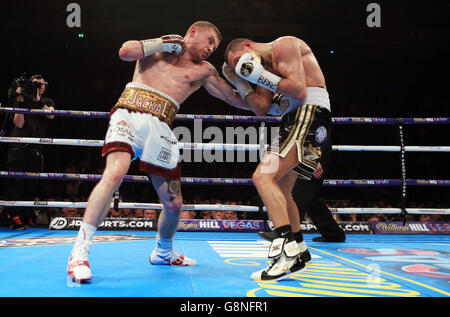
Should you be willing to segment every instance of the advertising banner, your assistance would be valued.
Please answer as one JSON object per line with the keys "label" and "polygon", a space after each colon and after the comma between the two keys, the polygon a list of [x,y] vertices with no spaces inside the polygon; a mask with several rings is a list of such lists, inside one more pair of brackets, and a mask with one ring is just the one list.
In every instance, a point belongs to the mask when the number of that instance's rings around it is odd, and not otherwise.
{"label": "advertising banner", "polygon": [[[157,227],[157,219],[135,218],[105,218],[101,223],[98,228],[98,230],[132,230],[155,231]],[[81,217],[68,218],[64,217],[53,217],[49,225],[49,229],[60,230],[78,230],[82,221]]]}
{"label": "advertising banner", "polygon": [[402,222],[371,222],[372,228],[376,234],[450,234],[450,222],[406,222],[404,226]]}
{"label": "advertising banner", "polygon": [[[180,219],[178,231],[216,232],[255,232],[264,231],[264,220],[219,220],[187,219]],[[105,218],[97,229],[100,230],[130,230],[157,231],[157,219],[135,218]],[[62,217],[55,217],[50,221],[49,229],[60,230],[78,230],[80,226],[82,219],[81,217],[70,218]]]}
{"label": "advertising banner", "polygon": [[[369,222],[338,222],[338,224],[346,234],[369,234],[373,233],[372,229]],[[302,233],[318,233],[317,229],[315,225],[311,223],[301,223],[301,227]]]}
{"label": "advertising banner", "polygon": [[181,219],[179,224],[178,231],[192,231],[215,232],[255,232],[264,231],[264,220],[219,220],[187,219]]}

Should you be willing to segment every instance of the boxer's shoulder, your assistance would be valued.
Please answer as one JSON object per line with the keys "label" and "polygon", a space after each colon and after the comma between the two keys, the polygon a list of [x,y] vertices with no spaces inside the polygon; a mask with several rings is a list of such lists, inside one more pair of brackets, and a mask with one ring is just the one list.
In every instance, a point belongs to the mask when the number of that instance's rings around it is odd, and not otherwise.
{"label": "boxer's shoulder", "polygon": [[304,42],[298,38],[291,36],[288,36],[279,38],[273,42],[272,47],[272,52],[274,60],[278,61],[289,60],[298,56],[299,52],[302,52],[306,46]]}
{"label": "boxer's shoulder", "polygon": [[296,49],[302,46],[302,40],[296,37],[292,36],[284,36],[279,38],[272,42],[272,47],[275,52],[280,51],[278,52],[288,51],[292,49]]}
{"label": "boxer's shoulder", "polygon": [[214,65],[213,65],[210,63],[206,61],[203,61],[204,66],[203,66],[208,75],[218,75],[218,72]]}
{"label": "boxer's shoulder", "polygon": [[202,62],[196,64],[197,71],[198,71],[201,78],[205,79],[210,76],[219,76],[219,74],[216,68],[210,63],[206,61],[202,61]]}
{"label": "boxer's shoulder", "polygon": [[300,38],[293,36],[283,36],[276,39],[272,42],[274,46],[275,45],[282,45],[297,44],[301,42],[302,41]]}

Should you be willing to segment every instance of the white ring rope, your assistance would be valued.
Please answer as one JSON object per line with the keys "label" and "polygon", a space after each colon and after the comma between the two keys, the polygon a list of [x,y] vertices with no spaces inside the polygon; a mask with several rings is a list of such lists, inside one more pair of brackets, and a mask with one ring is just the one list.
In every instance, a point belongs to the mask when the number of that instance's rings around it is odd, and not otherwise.
{"label": "white ring rope", "polygon": [[[53,208],[70,208],[83,209],[87,207],[87,202],[44,201],[12,201],[0,200],[0,206],[11,207]],[[189,211],[230,211],[251,212],[266,211],[265,207],[242,205],[201,204],[183,204],[182,210]],[[345,214],[399,214],[403,211],[401,208],[364,208],[360,207],[344,208],[337,208],[331,207],[330,210],[332,213]],[[159,210],[163,209],[163,205],[155,203],[119,202],[118,207],[122,209],[155,209]],[[409,214],[433,214],[450,215],[450,209],[440,208],[405,208]],[[111,208],[113,208],[115,204],[111,203]]]}
{"label": "white ring rope", "polygon": [[[450,214],[450,209],[438,208],[365,208],[358,207],[352,208],[336,208],[330,207],[331,213],[346,214],[401,214],[405,211],[409,214],[437,214],[446,215]],[[333,118],[333,123],[350,124],[419,124],[450,123],[450,118]],[[21,137],[0,137],[0,142],[11,143],[23,143],[80,146],[100,147],[104,146],[104,140],[73,139],[37,138]],[[179,143],[179,150],[254,151],[264,151],[268,145],[260,144],[231,144],[209,143]],[[50,114],[75,117],[108,118],[110,114],[105,112],[87,111],[56,110],[52,111],[37,109],[28,109],[6,108],[0,107],[1,111],[46,115]],[[87,202],[26,201],[12,201],[0,200],[0,206],[10,207],[77,208],[83,209],[87,207]],[[247,116],[207,115],[177,115],[177,119],[184,120],[202,119],[213,121],[270,122],[278,122],[280,118],[273,117],[263,118]],[[184,204],[181,210],[199,210],[222,211],[226,210],[251,212],[266,211],[265,207],[237,205],[197,204]],[[402,146],[342,145],[333,145],[333,151],[371,152],[398,152],[402,151]],[[403,146],[404,152],[450,152],[450,146]],[[118,208],[141,209],[162,209],[163,205],[154,203],[135,203],[119,202]],[[111,202],[111,209],[115,204]]]}

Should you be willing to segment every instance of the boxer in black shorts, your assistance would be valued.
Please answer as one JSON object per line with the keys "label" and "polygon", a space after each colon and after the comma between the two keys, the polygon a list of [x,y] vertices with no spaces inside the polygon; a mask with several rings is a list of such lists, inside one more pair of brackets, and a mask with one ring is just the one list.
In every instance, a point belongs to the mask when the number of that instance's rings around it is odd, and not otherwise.
{"label": "boxer in black shorts", "polygon": [[[304,219],[305,215],[308,214],[321,236],[313,238],[313,241],[320,242],[344,242],[346,238],[344,232],[337,223],[333,217],[331,212],[320,196],[320,191],[324,181],[324,170],[327,170],[332,151],[331,128],[331,113],[321,107],[316,108],[314,119],[305,140],[303,147],[308,152],[320,154],[318,164],[312,177],[310,177],[311,169],[301,163],[292,170],[300,175],[294,186],[292,193],[294,201],[298,204],[301,219]],[[282,117],[279,141],[287,139],[290,131],[294,130],[296,112],[290,112]],[[273,241],[276,237],[276,233],[272,231],[257,233],[264,239],[268,241]],[[279,103],[279,97],[273,100]],[[308,260],[309,256],[304,256],[305,260]]]}
{"label": "boxer in black shorts", "polygon": [[[237,89],[255,114],[262,117],[268,114],[281,115],[280,133],[276,143],[271,145],[253,174],[252,179],[275,227],[276,238],[272,241],[268,255],[272,261],[268,267],[252,274],[254,280],[280,280],[298,272],[304,268],[307,251],[307,247],[301,235],[299,210],[292,196],[293,188],[298,178],[309,180],[321,170],[320,159],[322,155],[322,146],[326,141],[331,127],[331,108],[323,73],[310,47],[301,39],[290,36],[286,36],[269,43],[259,43],[243,38],[230,41],[225,53],[225,63],[222,69],[224,75]],[[256,84],[255,90],[250,90],[251,84]]]}

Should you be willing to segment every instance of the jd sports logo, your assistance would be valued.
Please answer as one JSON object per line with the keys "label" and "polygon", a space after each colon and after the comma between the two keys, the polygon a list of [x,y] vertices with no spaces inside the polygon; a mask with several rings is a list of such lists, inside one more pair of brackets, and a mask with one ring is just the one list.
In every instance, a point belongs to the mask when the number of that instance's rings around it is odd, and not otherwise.
{"label": "jd sports logo", "polygon": [[50,228],[51,228],[59,230],[65,228],[67,224],[67,219],[63,217],[56,217],[50,224]]}

